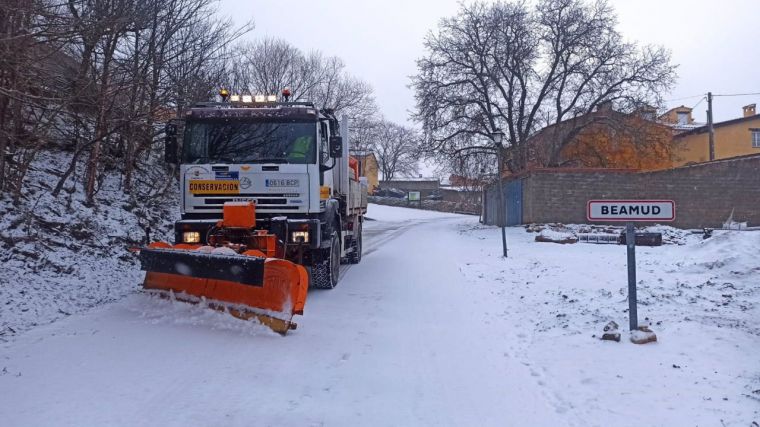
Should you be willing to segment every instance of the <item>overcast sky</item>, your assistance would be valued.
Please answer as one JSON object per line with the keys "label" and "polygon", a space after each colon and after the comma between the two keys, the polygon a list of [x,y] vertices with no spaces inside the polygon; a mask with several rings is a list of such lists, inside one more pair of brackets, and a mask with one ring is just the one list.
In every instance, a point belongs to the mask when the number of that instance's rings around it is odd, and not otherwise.
{"label": "overcast sky", "polygon": [[[221,0],[221,12],[240,23],[253,19],[257,28],[246,37],[253,39],[266,36],[281,38],[304,50],[318,49],[328,55],[339,56],[346,62],[349,72],[372,84],[380,110],[389,120],[404,123],[414,106],[413,92],[408,88],[409,76],[416,73],[415,59],[423,55],[423,38],[428,31],[435,28],[440,18],[456,14],[459,0],[361,0]],[[666,98],[670,107],[682,105],[694,106],[707,91],[719,94],[760,92],[760,0],[726,0],[716,1],[694,0],[667,1],[663,0],[611,0],[618,13],[619,29],[628,39],[648,44],[661,44],[672,50],[674,63],[679,65],[677,86]],[[760,103],[760,95],[740,97],[719,97],[714,99],[715,119],[719,121],[740,117],[743,104]],[[702,101],[695,109],[695,120],[705,121],[706,102]]]}

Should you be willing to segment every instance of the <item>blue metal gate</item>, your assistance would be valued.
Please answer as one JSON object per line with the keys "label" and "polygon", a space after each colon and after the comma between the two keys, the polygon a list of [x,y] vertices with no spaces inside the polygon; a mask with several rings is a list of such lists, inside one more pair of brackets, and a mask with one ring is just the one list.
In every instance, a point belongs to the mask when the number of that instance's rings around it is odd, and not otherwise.
{"label": "blue metal gate", "polygon": [[[523,220],[522,209],[523,192],[522,179],[516,179],[511,181],[504,181],[503,185],[506,220],[505,225],[510,226],[521,225]],[[499,201],[498,184],[494,184],[485,190],[483,217],[484,224],[493,225],[499,225],[500,210],[499,209]]]}
{"label": "blue metal gate", "polygon": [[517,179],[508,182],[506,188],[506,226],[522,225],[522,179]]}

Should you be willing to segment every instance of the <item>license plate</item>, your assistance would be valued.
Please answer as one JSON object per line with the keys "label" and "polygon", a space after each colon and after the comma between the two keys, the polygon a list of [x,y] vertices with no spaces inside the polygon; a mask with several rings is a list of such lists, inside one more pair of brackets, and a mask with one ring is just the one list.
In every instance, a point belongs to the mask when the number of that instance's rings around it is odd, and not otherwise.
{"label": "license plate", "polygon": [[265,187],[299,187],[299,179],[265,179]]}

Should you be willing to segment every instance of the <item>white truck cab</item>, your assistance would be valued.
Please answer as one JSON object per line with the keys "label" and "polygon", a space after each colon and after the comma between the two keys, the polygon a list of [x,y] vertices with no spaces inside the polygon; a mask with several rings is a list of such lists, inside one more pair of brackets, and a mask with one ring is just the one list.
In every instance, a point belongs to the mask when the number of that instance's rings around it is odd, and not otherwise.
{"label": "white truck cab", "polygon": [[179,165],[179,178],[181,193],[181,219],[175,223],[175,243],[205,244],[208,235],[221,218],[224,202],[252,201],[255,205],[257,228],[266,228],[281,240],[286,258],[306,266],[312,273],[314,287],[331,287],[337,284],[337,268],[334,261],[357,262],[361,259],[361,226],[367,206],[366,185],[359,180],[358,171],[349,167],[347,119],[340,123],[330,110],[318,110],[312,103],[280,102],[250,103],[224,102],[198,104],[187,111],[183,119],[166,127],[166,161]]}

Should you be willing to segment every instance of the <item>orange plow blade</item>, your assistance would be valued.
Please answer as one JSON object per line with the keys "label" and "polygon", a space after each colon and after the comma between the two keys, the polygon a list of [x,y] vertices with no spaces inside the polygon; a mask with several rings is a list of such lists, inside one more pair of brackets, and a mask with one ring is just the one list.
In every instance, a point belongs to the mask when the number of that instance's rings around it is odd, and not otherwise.
{"label": "orange plow blade", "polygon": [[298,325],[292,321],[294,315],[303,313],[308,287],[308,274],[304,267],[283,259],[263,257],[260,251],[248,251],[241,254],[215,251],[207,252],[196,246],[180,245],[174,247],[159,241],[140,251],[141,268],[147,272],[143,286],[146,290],[157,291],[164,297],[174,293],[174,298],[185,302],[198,303],[203,301],[210,307],[243,319],[257,318],[262,324],[283,335]]}

